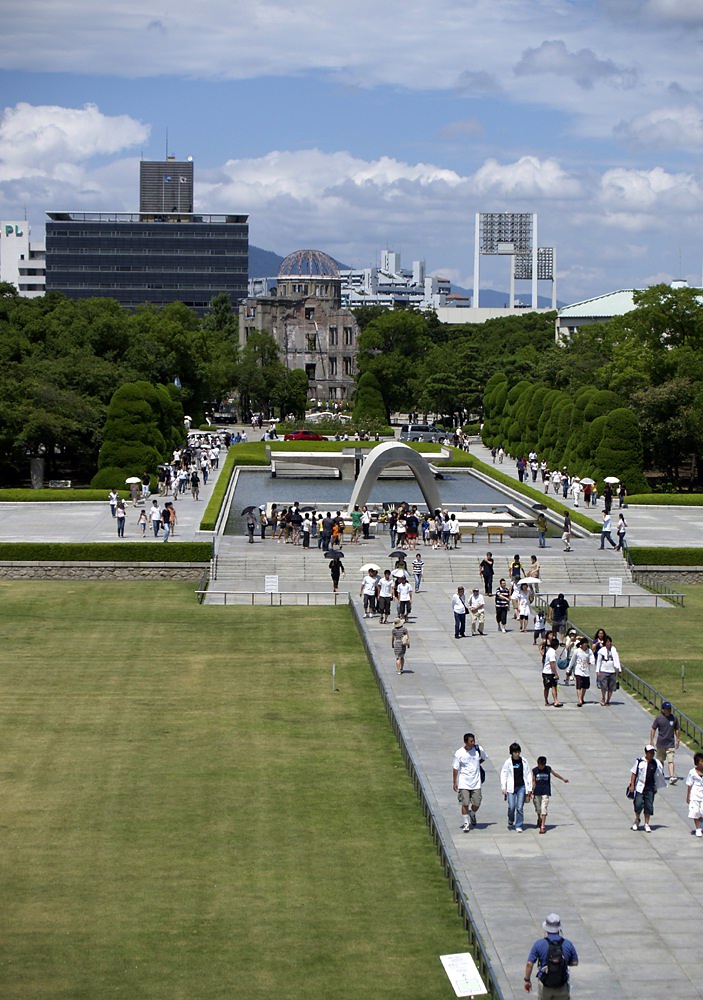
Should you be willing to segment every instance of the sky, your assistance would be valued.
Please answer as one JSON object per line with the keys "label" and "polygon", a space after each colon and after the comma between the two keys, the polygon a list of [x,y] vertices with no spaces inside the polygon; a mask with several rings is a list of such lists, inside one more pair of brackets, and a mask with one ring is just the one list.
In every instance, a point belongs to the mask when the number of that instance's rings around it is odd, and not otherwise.
{"label": "sky", "polygon": [[[251,243],[283,255],[306,246],[321,249],[354,268],[378,264],[383,249],[400,251],[404,266],[423,258],[429,272],[472,286],[475,212],[537,212],[540,245],[556,247],[559,301],[571,302],[618,289],[683,278],[699,286],[703,261],[703,0],[357,0],[353,3],[264,0],[3,0],[3,42],[0,48],[0,220],[29,219],[33,237],[41,240],[46,210],[138,210],[138,160],[194,157],[196,211],[249,213]],[[508,289],[507,259],[482,259],[482,286]]]}

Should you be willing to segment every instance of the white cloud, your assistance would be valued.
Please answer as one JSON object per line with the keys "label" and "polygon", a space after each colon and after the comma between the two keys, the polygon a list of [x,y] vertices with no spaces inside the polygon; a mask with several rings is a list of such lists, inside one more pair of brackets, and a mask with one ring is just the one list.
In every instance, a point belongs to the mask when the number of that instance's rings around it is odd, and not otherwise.
{"label": "white cloud", "polygon": [[545,74],[551,74],[572,80],[582,89],[591,89],[596,84],[602,81],[624,87],[634,87],[637,75],[634,69],[618,66],[611,60],[599,59],[591,49],[585,48],[573,52],[569,51],[563,40],[543,41],[538,48],[526,49],[520,61],[515,67],[514,73],[519,76]]}
{"label": "white cloud", "polygon": [[99,154],[112,155],[145,141],[149,134],[149,128],[126,115],[105,116],[92,104],[79,109],[54,106],[35,106],[20,102],[15,107],[6,109],[0,121],[0,178],[7,179],[35,174],[54,177],[58,180],[76,184],[78,173],[75,165]]}
{"label": "white cloud", "polygon": [[557,161],[551,158],[541,160],[534,156],[524,156],[513,163],[501,164],[495,159],[488,159],[472,177],[472,186],[479,195],[487,194],[520,198],[531,197],[540,199],[545,198],[557,199],[578,197],[582,190],[581,181],[576,177],[565,172]]}
{"label": "white cloud", "polygon": [[684,25],[692,25],[703,24],[703,4],[698,0],[646,0],[644,7],[644,13],[654,19]]}
{"label": "white cloud", "polygon": [[703,191],[693,175],[684,173],[673,174],[659,167],[648,170],[617,168],[606,170],[601,179],[599,200],[606,208],[614,210],[618,219],[626,215],[630,208],[634,214],[646,217],[647,211],[670,209],[681,212],[698,211],[703,207]]}
{"label": "white cloud", "polygon": [[633,146],[644,148],[679,149],[698,149],[703,147],[703,112],[694,103],[679,107],[657,108],[618,125],[614,131],[617,136],[624,139]]}

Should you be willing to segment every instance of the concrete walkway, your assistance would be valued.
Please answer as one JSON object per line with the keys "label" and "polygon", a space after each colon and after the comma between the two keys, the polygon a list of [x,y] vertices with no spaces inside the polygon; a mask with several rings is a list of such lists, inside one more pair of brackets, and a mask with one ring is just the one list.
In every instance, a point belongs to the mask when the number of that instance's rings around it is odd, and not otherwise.
{"label": "concrete walkway", "polygon": [[[523,996],[524,963],[533,940],[542,935],[541,923],[548,912],[557,911],[581,958],[572,975],[574,997],[604,1000],[659,1000],[664,993],[676,998],[703,997],[702,967],[696,927],[700,916],[700,886],[703,875],[703,844],[690,833],[683,781],[658,793],[652,834],[631,831],[634,810],[624,793],[632,763],[648,740],[651,716],[624,692],[618,692],[611,708],[600,708],[595,684],[588,705],[578,711],[574,687],[560,687],[564,708],[543,707],[540,661],[529,636],[498,633],[490,609],[485,636],[455,640],[449,600],[454,588],[431,583],[415,600],[406,673],[397,677],[388,628],[374,619],[363,621],[387,688],[392,692],[406,737],[434,798],[447,843],[453,843],[454,861],[505,997]],[[541,754],[570,784],[554,780],[547,836],[538,835],[533,805],[526,804],[527,829],[521,834],[508,830],[498,774],[514,739],[532,765]],[[452,757],[466,731],[473,731],[489,756],[478,827],[468,835],[460,831],[459,809],[451,785]],[[687,775],[692,755],[682,748],[677,763],[679,776]]]}
{"label": "concrete walkway", "polygon": [[[627,540],[630,545],[665,547],[703,547],[703,510],[699,507],[654,507],[642,506],[628,506],[625,512],[628,525]],[[489,465],[494,464],[489,447],[485,447],[479,437],[474,437],[470,443],[470,452],[481,461]],[[503,463],[495,465],[496,469],[518,481],[518,476],[514,458],[506,456]],[[570,498],[567,503],[570,508],[575,509],[599,522],[601,517],[602,503],[595,507],[586,508],[582,503],[579,508],[574,508]],[[613,531],[611,536],[615,539],[615,528],[619,507],[616,499],[612,509]],[[538,482],[534,484],[530,481],[526,484],[542,491],[541,477],[538,476]]]}

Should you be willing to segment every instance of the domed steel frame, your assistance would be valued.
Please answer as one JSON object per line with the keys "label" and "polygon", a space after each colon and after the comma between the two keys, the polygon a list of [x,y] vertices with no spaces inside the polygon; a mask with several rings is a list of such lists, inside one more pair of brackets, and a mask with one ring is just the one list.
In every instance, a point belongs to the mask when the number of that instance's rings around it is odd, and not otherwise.
{"label": "domed steel frame", "polygon": [[339,271],[336,263],[329,255],[321,251],[313,249],[302,249],[289,254],[282,262],[279,269],[278,277],[322,277],[339,278]]}

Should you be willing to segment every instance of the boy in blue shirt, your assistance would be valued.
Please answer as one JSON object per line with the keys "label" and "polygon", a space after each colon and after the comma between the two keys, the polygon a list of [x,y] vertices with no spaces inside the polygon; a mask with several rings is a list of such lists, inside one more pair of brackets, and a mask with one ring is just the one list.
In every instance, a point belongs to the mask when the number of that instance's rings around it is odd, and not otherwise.
{"label": "boy in blue shirt", "polygon": [[549,801],[551,797],[551,776],[568,783],[568,779],[560,775],[547,764],[546,756],[540,756],[537,761],[537,765],[533,770],[533,800],[537,816],[540,835],[546,833],[546,823]]}

